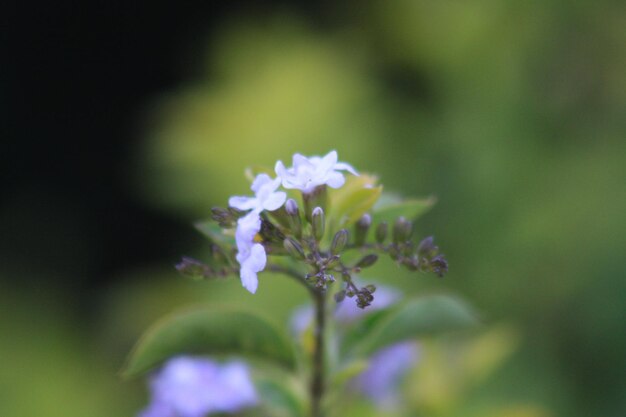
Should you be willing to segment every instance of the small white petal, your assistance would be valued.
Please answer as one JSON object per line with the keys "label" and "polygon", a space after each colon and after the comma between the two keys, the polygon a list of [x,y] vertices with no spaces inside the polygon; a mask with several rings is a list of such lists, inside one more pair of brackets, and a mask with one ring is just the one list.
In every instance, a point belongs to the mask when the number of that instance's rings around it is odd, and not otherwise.
{"label": "small white petal", "polygon": [[263,173],[262,174],[258,174],[254,180],[251,186],[251,190],[257,193],[261,190],[261,188],[270,183],[272,183],[273,180],[267,174]]}
{"label": "small white petal", "polygon": [[326,172],[333,169],[333,168],[337,162],[338,157],[337,152],[333,150],[323,157],[320,163],[318,164],[317,169],[321,172]]}
{"label": "small white petal", "polygon": [[256,198],[243,196],[234,196],[229,199],[229,206],[241,210],[248,210],[253,209],[256,205]]}
{"label": "small white petal", "polygon": [[278,177],[282,177],[286,175],[286,169],[283,163],[280,160],[276,162],[275,167],[275,173],[276,173]]}
{"label": "small white petal", "polygon": [[294,168],[296,168],[300,166],[308,166],[312,165],[309,159],[302,155],[298,153],[297,153],[293,155],[292,161]]}
{"label": "small white petal", "polygon": [[249,291],[254,294],[256,292],[258,285],[257,273],[263,270],[266,264],[267,258],[264,247],[260,244],[256,243],[251,247],[250,256],[241,264],[240,271],[240,276],[243,286]]}
{"label": "small white petal", "polygon": [[357,176],[359,175],[357,171],[349,164],[341,162],[337,162],[339,163],[336,163],[334,169],[337,170],[346,170],[352,174]]}
{"label": "small white petal", "polygon": [[326,183],[329,187],[334,188],[339,188],[343,186],[345,182],[345,179],[343,174],[336,172],[334,172],[329,175],[327,181],[326,179]]}
{"label": "small white petal", "polygon": [[285,203],[287,196],[286,192],[275,192],[270,195],[263,203],[263,210],[273,211],[281,207]]}
{"label": "small white petal", "polygon": [[267,256],[264,248],[260,243],[255,243],[252,247],[251,254],[248,260],[247,264],[253,271],[258,272],[262,271],[265,267],[267,260]]}
{"label": "small white petal", "polygon": [[250,292],[250,293],[255,294],[258,287],[258,281],[257,274],[250,270],[241,269],[240,275],[242,284],[242,286]]}

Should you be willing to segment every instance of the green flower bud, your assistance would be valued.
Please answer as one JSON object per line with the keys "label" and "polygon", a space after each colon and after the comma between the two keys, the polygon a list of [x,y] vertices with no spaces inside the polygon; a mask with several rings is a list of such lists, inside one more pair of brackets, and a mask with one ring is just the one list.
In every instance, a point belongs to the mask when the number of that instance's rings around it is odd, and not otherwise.
{"label": "green flower bud", "polygon": [[289,199],[285,204],[285,210],[288,217],[289,227],[294,236],[300,239],[302,235],[302,223],[299,211],[298,206],[295,200]]}
{"label": "green flower bud", "polygon": [[238,216],[228,209],[226,209],[219,207],[215,207],[211,209],[211,216],[212,220],[216,221],[222,228],[231,228],[235,226]]}
{"label": "green flower bud", "polygon": [[331,253],[334,255],[338,255],[343,250],[347,243],[348,239],[348,231],[345,229],[340,229],[335,235],[332,242],[331,247]]}
{"label": "green flower bud", "polygon": [[325,229],[325,218],[323,209],[320,207],[315,207],[312,212],[311,221],[313,232],[314,238],[319,242],[323,238]]}
{"label": "green flower bud", "polygon": [[420,256],[431,257],[435,255],[438,251],[438,247],[434,243],[434,239],[431,235],[420,242],[417,248],[417,252]]}
{"label": "green flower bud", "polygon": [[371,225],[372,220],[370,214],[364,214],[357,222],[355,225],[355,238],[354,238],[356,246],[362,246],[365,242],[367,235],[367,233]]}
{"label": "green flower bud", "polygon": [[303,249],[301,245],[294,239],[290,237],[284,238],[283,244],[288,253],[294,258],[304,260],[306,257]]}
{"label": "green flower bud", "polygon": [[378,255],[374,254],[369,254],[364,257],[356,263],[355,267],[360,268],[365,268],[373,265],[378,259]]}
{"label": "green flower bud", "polygon": [[377,226],[376,233],[376,241],[379,243],[383,243],[385,240],[387,236],[388,227],[387,222],[383,221]]}
{"label": "green flower bud", "polygon": [[406,242],[410,237],[412,233],[412,223],[402,216],[397,218],[394,224],[393,233],[393,241],[397,243]]}

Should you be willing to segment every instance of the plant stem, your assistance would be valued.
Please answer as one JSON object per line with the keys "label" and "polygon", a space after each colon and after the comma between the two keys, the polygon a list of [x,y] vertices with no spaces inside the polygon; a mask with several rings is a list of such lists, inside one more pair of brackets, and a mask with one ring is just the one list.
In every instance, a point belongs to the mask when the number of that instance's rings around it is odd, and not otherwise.
{"label": "plant stem", "polygon": [[315,340],[313,356],[312,373],[312,377],[310,389],[311,399],[311,417],[322,417],[322,401],[324,393],[324,363],[325,343],[324,339],[326,322],[326,295],[325,291],[316,291],[313,293],[315,306],[315,313],[314,336]]}

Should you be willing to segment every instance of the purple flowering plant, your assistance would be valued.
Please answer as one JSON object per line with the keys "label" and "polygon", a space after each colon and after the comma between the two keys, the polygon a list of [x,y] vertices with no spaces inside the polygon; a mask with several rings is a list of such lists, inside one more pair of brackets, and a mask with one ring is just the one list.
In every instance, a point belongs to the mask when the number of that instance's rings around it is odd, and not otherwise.
{"label": "purple flowering plant", "polygon": [[124,375],[133,376],[150,372],[151,403],[139,416],[146,417],[203,417],[216,413],[241,413],[261,407],[264,415],[329,416],[336,412],[335,401],[351,390],[357,391],[381,407],[397,402],[396,382],[417,360],[416,340],[438,333],[466,328],[474,324],[474,315],[461,300],[443,295],[425,295],[418,297],[400,297],[397,291],[361,281],[360,274],[384,256],[408,271],[428,273],[443,277],[448,269],[448,262],[430,237],[415,240],[413,222],[433,205],[433,199],[405,199],[385,193],[375,176],[359,172],[349,164],[338,160],[337,152],[333,151],[322,157],[294,154],[291,168],[279,160],[273,169],[251,174],[251,196],[231,196],[226,207],[213,207],[210,221],[198,223],[197,227],[209,240],[211,255],[206,261],[184,257],[176,267],[182,274],[196,278],[213,279],[239,276],[242,286],[253,295],[263,284],[263,272],[285,275],[302,285],[310,295],[311,305],[300,310],[294,317],[295,338],[263,318],[249,312],[230,309],[198,308],[177,313],[160,321],[147,331],[134,348],[124,369]]}

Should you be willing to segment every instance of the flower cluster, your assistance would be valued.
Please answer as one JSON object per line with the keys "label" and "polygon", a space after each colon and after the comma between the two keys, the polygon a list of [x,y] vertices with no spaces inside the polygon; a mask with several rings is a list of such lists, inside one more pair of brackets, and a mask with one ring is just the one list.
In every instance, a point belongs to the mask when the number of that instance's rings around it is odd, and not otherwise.
{"label": "flower cluster", "polygon": [[[372,304],[376,288],[371,285],[358,287],[351,276],[375,264],[381,253],[390,256],[397,264],[414,271],[433,272],[441,276],[447,271],[447,263],[430,237],[416,244],[412,239],[413,223],[401,215],[388,227],[387,220],[379,220],[374,233],[368,233],[376,219],[375,205],[383,186],[377,186],[374,177],[359,174],[350,164],[339,162],[337,152],[332,151],[322,157],[306,157],[300,154],[294,154],[291,167],[286,167],[281,160],[274,165],[275,178],[263,172],[255,176],[251,186],[253,196],[233,196],[228,200],[229,208],[214,208],[212,218],[225,231],[216,240],[234,236],[234,244],[219,253],[227,258],[227,267],[213,268],[186,257],[177,267],[183,273],[208,277],[224,276],[231,272],[238,272],[244,288],[254,294],[258,287],[258,273],[267,269],[270,255],[291,257],[293,266],[286,268],[285,262],[270,264],[272,270],[295,276],[311,290],[324,292],[339,277],[344,283],[335,295],[336,302],[340,302],[346,298],[354,298],[358,307],[364,308]],[[357,262],[347,264],[342,257],[349,250],[358,250],[364,254]],[[352,177],[346,178],[344,172],[351,173]],[[302,270],[303,265],[307,266],[307,271]]]}
{"label": "flower cluster", "polygon": [[209,414],[216,413],[234,413],[257,404],[257,394],[253,384],[247,367],[244,363],[235,361],[219,364],[208,359],[183,356],[171,358],[151,379],[150,384],[152,400],[149,406],[140,413],[138,417],[204,417]]}
{"label": "flower cluster", "polygon": [[299,154],[293,155],[293,166],[287,170],[281,160],[277,162],[275,169],[278,178],[273,179],[268,175],[264,173],[257,175],[250,189],[255,193],[254,197],[236,196],[229,198],[229,206],[242,211],[251,210],[248,214],[238,220],[235,234],[237,249],[237,260],[240,265],[240,275],[243,286],[252,293],[256,292],[258,285],[257,273],[264,269],[267,261],[266,251],[262,245],[254,242],[254,238],[261,231],[261,212],[266,211],[272,212],[280,208],[286,202],[286,193],[277,190],[281,184],[287,189],[298,189],[305,193],[310,193],[317,187],[327,185],[333,188],[341,187],[345,182],[344,175],[337,171],[346,170],[356,175],[356,171],[349,165],[338,161],[337,151],[332,151],[323,158],[317,157],[307,158]]}

